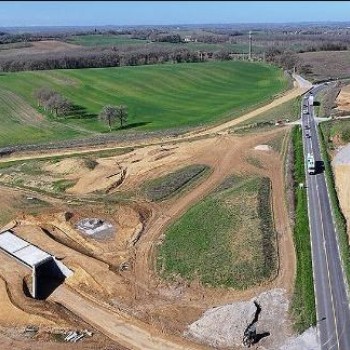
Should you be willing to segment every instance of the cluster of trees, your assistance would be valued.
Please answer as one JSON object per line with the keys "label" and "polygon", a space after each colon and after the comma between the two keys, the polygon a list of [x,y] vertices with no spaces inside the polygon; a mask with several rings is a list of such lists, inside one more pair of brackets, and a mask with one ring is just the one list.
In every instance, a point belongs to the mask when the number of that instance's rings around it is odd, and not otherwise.
{"label": "cluster of trees", "polygon": [[[66,98],[57,92],[47,87],[43,87],[34,92],[34,94],[37,100],[37,105],[42,108],[46,111],[48,111],[56,117],[62,116],[66,116],[73,111],[73,104]],[[112,125],[118,121],[119,121],[121,129],[123,128],[127,122],[128,114],[127,106],[125,105],[113,106],[115,105],[105,105],[102,109],[98,117],[101,121],[105,122],[108,126],[110,131],[112,130]]]}
{"label": "cluster of trees", "polygon": [[107,105],[102,108],[102,110],[99,115],[99,119],[105,122],[108,126],[110,132],[112,129],[112,124],[113,124],[117,121],[119,121],[121,129],[127,122],[127,119],[128,115],[127,106],[123,105],[115,106],[111,105]]}
{"label": "cluster of trees", "polygon": [[35,96],[37,100],[37,105],[47,111],[48,111],[56,117],[69,115],[73,108],[73,104],[66,98],[57,92],[49,88],[43,87],[35,92]]}
{"label": "cluster of trees", "polygon": [[155,41],[164,42],[176,43],[180,43],[184,41],[183,40],[179,34],[174,34],[170,35],[162,35],[156,38]]}
{"label": "cluster of trees", "polygon": [[300,64],[300,60],[298,56],[295,52],[288,50],[281,51],[281,50],[271,47],[266,52],[266,53],[265,57],[266,61],[277,65],[285,69],[290,70],[295,69],[293,68],[298,68]]}

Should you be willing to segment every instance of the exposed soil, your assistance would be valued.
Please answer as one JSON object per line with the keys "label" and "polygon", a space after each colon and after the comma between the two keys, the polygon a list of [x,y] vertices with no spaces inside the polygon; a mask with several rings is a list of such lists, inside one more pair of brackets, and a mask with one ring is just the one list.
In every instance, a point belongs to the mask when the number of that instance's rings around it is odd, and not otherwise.
{"label": "exposed soil", "polygon": [[342,88],[336,100],[337,107],[336,108],[337,110],[350,112],[350,85],[346,85],[346,86]]}
{"label": "exposed soil", "polygon": [[80,48],[81,46],[55,40],[44,40],[42,41],[31,42],[31,46],[22,48],[13,48],[6,50],[0,51],[1,56],[19,55],[42,54],[46,53],[59,52]]}
{"label": "exposed soil", "polygon": [[341,209],[346,219],[347,223],[347,230],[350,239],[350,183],[349,179],[350,175],[350,143],[348,145],[342,148],[335,156],[332,163],[334,171],[336,186],[337,191]]}

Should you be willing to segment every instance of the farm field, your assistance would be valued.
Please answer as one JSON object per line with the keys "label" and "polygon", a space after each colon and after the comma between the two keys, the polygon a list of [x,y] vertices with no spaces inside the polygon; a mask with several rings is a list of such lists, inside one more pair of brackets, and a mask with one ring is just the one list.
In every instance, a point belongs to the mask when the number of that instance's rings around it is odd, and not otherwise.
{"label": "farm field", "polygon": [[[67,40],[68,43],[85,46],[113,46],[119,48],[128,47],[149,49],[160,48],[180,48],[192,50],[201,50],[213,52],[222,50],[224,49],[229,50],[235,53],[244,53],[248,52],[248,43],[207,43],[197,42],[181,43],[159,42],[152,42],[147,40],[135,39],[128,36],[99,34],[97,35],[74,36]],[[257,54],[263,51],[263,47],[255,46],[254,50]]]}
{"label": "farm field", "polygon": [[310,65],[310,71],[307,73],[305,73],[305,77],[311,81],[322,80],[346,78],[350,78],[350,69],[349,65],[350,55],[350,51],[321,51],[319,52],[311,52],[299,53],[298,56],[300,59],[301,66]]}
{"label": "farm field", "polygon": [[[22,111],[4,104],[0,118],[0,122],[6,122],[1,130],[1,146],[22,143],[42,142],[103,133],[108,133],[108,126],[97,120],[97,115],[105,104],[128,105],[129,117],[127,129],[143,131],[160,130],[171,128],[192,127],[234,118],[254,108],[271,100],[274,96],[287,88],[288,84],[281,70],[271,66],[244,62],[207,62],[209,63],[111,68],[3,73],[0,77],[0,90],[17,96],[22,101],[19,107],[36,109],[37,101],[33,95],[36,90],[44,86],[54,89],[72,101],[82,113],[55,120],[52,116],[45,116],[44,122],[31,125],[36,131],[31,130],[23,134],[19,134],[15,141],[8,135],[9,129],[12,134],[27,124],[22,119]],[[117,124],[112,131],[121,131]]]}

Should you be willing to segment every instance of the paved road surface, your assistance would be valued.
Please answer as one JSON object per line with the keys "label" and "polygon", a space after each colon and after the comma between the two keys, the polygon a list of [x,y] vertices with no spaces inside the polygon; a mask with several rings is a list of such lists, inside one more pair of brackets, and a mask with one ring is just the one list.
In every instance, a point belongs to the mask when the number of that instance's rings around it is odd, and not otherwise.
{"label": "paved road surface", "polygon": [[[324,174],[319,167],[315,175],[307,175],[307,188],[311,234],[312,255],[318,327],[320,335],[321,350],[350,350],[350,311],[346,285],[344,281],[335,229],[332,217],[331,208]],[[319,141],[316,127],[316,123],[313,117],[314,111],[310,108],[310,113],[302,113],[302,118],[304,153],[305,159],[308,152],[313,153],[317,166],[322,159],[320,151]],[[324,88],[324,85],[318,85],[311,90],[313,95]],[[305,128],[309,124],[310,130],[311,138],[306,137]],[[303,99],[303,106],[307,105],[309,94],[308,92]]]}

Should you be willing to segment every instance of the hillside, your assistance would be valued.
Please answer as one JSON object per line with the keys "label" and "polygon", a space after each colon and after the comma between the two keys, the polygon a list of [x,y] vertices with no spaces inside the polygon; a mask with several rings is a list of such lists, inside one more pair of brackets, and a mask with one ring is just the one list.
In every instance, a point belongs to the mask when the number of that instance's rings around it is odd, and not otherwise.
{"label": "hillside", "polygon": [[[271,66],[242,62],[209,62],[200,64],[159,65],[149,66],[91,69],[64,70],[6,73],[0,74],[0,90],[17,97],[22,101],[21,106],[8,105],[12,102],[4,99],[0,116],[0,121],[4,126],[1,130],[1,146],[17,143],[34,143],[40,141],[49,141],[109,132],[107,125],[98,120],[97,116],[103,106],[107,104],[117,105],[124,104],[128,106],[129,116],[127,129],[144,131],[161,130],[172,128],[197,126],[206,123],[213,123],[236,117],[246,111],[271,100],[273,96],[288,88],[287,80],[279,69]],[[55,118],[47,114],[44,121],[34,124],[21,116],[23,108],[37,108],[37,102],[33,94],[41,87],[49,87],[60,93],[74,103],[74,113],[64,118]],[[13,134],[21,129],[21,140],[13,140]],[[121,132],[116,123],[113,132]],[[32,112],[34,119],[37,113]]]}

